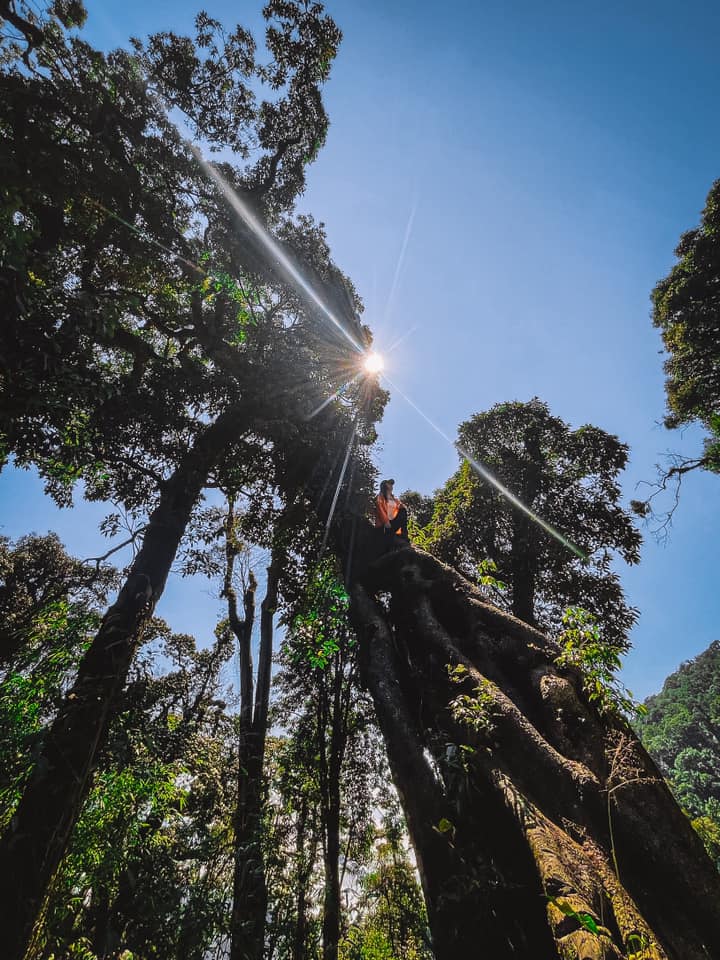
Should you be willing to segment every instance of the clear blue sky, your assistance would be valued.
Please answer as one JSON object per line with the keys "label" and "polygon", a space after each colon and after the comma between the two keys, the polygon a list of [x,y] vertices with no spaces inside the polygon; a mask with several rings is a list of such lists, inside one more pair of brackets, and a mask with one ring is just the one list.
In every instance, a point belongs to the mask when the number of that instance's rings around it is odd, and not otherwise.
{"label": "clear blue sky", "polygon": [[[631,463],[623,484],[627,500],[634,496],[636,482],[654,478],[654,465],[667,448],[692,452],[698,448],[698,433],[670,434],[656,424],[664,413],[661,343],[649,320],[649,291],[672,263],[672,251],[682,231],[696,224],[706,193],[720,171],[720,71],[717,54],[720,8],[710,3],[606,3],[600,7],[558,2],[425,3],[336,0],[327,4],[345,35],[325,93],[331,124],[327,143],[311,170],[302,207],[326,223],[334,258],[356,284],[380,345],[413,330],[389,359],[389,376],[451,436],[460,421],[496,402],[538,396],[575,427],[588,421],[617,434],[631,446]],[[647,535],[640,567],[622,573],[629,600],[642,611],[624,673],[628,685],[641,697],[658,689],[665,675],[720,636],[720,592],[717,588],[720,477],[690,475],[666,548]],[[381,428],[380,470],[397,478],[398,487],[432,492],[456,468],[456,454],[396,394]],[[107,548],[97,533],[98,508],[80,507],[59,517],[27,474],[0,476],[0,522],[8,535],[55,527],[79,556]],[[104,48],[156,29],[188,30],[197,6],[184,0],[106,4],[90,0],[88,35]],[[209,637],[217,606],[204,585],[172,581],[159,611],[175,626]],[[260,26],[260,4],[219,2],[207,10],[227,23]],[[415,211],[395,295],[388,301],[408,221]]]}

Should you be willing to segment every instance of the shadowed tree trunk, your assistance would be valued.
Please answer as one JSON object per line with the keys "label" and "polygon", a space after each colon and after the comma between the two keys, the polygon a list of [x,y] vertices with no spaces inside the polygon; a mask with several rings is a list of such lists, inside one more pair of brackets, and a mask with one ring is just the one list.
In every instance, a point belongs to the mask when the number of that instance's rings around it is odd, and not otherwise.
{"label": "shadowed tree trunk", "polygon": [[[336,663],[331,686],[322,685],[318,696],[318,745],[323,834],[324,873],[325,877],[323,903],[323,960],[337,960],[339,943],[341,916],[340,891],[340,823],[341,805],[340,782],[343,757],[347,743],[347,682],[336,655]],[[330,729],[329,746],[325,742],[325,732]]]}
{"label": "shadowed tree trunk", "polygon": [[580,674],[555,667],[556,645],[537,631],[484,602],[473,586],[458,574],[421,551],[401,550],[372,563],[352,589],[352,617],[361,638],[363,675],[372,695],[416,854],[437,960],[474,956],[497,960],[616,960],[635,954],[645,960],[711,960],[720,956],[720,879],[695,833],[628,724],[612,711],[600,713],[584,692]]}
{"label": "shadowed tree trunk", "polygon": [[292,960],[305,960],[307,953],[307,942],[309,929],[308,916],[308,900],[309,886],[315,861],[316,839],[314,835],[310,837],[307,852],[306,847],[307,834],[313,832],[314,826],[309,814],[307,799],[303,798],[298,815],[295,853],[297,868],[296,877],[297,881],[296,896],[296,920],[292,944]]}
{"label": "shadowed tree trunk", "polygon": [[261,605],[260,638],[257,679],[254,684],[252,656],[252,634],[255,616],[255,599],[256,581],[251,571],[243,600],[244,618],[239,617],[233,581],[234,562],[239,550],[234,531],[234,505],[230,500],[226,525],[226,569],[224,591],[228,604],[228,618],[239,645],[240,679],[240,705],[238,751],[238,791],[235,815],[235,851],[230,960],[262,960],[267,906],[267,890],[263,849],[263,818],[265,806],[264,765],[270,691],[273,635],[273,617],[277,603],[278,583],[281,561],[278,553],[274,552],[267,573],[266,595]]}
{"label": "shadowed tree trunk", "polygon": [[234,406],[203,431],[163,487],[158,505],[151,515],[140,549],[115,603],[108,609],[99,630],[80,665],[77,679],[44,739],[42,749],[15,814],[0,844],[0,928],[2,935],[4,960],[22,960],[51,880],[63,856],[90,785],[96,760],[103,746],[141,633],[164,589],[165,583],[192,511],[209,473],[228,445],[239,434],[244,412]]}
{"label": "shadowed tree trunk", "polygon": [[[510,555],[510,573],[512,588],[512,612],[514,616],[533,626],[537,624],[535,616],[535,582],[537,566],[537,530],[534,523],[527,514],[515,507],[513,511],[512,531]],[[521,488],[518,493],[520,499],[527,507],[532,507],[540,490],[540,470],[539,465],[543,460],[536,431],[529,429],[525,436],[525,448],[528,456],[522,462],[519,472],[522,477]]]}

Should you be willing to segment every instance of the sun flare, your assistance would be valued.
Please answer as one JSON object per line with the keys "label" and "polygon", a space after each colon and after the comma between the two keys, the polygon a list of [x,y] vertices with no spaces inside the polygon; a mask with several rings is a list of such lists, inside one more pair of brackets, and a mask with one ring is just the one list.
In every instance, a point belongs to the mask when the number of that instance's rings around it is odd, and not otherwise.
{"label": "sun flare", "polygon": [[384,359],[379,353],[372,352],[367,354],[364,361],[364,367],[366,372],[371,375],[378,374],[384,369]]}

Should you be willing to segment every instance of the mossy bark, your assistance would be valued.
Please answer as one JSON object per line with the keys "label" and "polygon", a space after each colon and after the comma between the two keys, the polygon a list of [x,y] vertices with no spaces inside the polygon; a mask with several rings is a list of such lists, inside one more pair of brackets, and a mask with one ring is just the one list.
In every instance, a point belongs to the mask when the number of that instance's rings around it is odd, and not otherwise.
{"label": "mossy bark", "polygon": [[602,712],[586,697],[581,674],[555,666],[556,644],[531,627],[487,603],[468,581],[427,554],[406,548],[366,565],[352,587],[352,617],[361,637],[363,677],[373,697],[419,865],[437,960],[473,955],[498,960],[588,960],[632,957],[636,960],[711,960],[720,956],[720,879],[701,843],[625,719],[611,711]]}

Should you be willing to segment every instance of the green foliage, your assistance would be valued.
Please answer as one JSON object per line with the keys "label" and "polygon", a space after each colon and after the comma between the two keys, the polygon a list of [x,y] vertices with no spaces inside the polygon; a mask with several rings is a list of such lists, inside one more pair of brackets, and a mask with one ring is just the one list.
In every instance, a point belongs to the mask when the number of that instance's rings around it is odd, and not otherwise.
{"label": "green foliage", "polygon": [[495,574],[497,573],[498,569],[496,562],[487,558],[480,561],[477,568],[477,581],[484,587],[488,587],[501,593],[505,592],[508,588],[506,583],[496,578]]}
{"label": "green foliage", "polygon": [[[357,915],[340,945],[339,958],[344,960],[430,960],[432,955],[428,947],[427,918],[421,892],[415,872],[397,832],[386,822],[386,831],[374,845],[367,866],[361,875],[356,908]],[[447,831],[453,827],[442,824]]]}
{"label": "green foliage", "polygon": [[347,618],[349,607],[349,597],[343,585],[338,579],[331,561],[317,566],[311,575],[301,608],[292,621],[292,631],[295,642],[292,656],[296,659],[302,657],[314,668],[325,669],[340,649],[339,643],[341,635],[346,635],[348,644],[351,648],[355,642],[354,637],[348,633]]}
{"label": "green foliage", "polygon": [[392,948],[384,931],[371,927],[364,930],[354,926],[347,934],[339,948],[338,956],[339,960],[397,960]]}
{"label": "green foliage", "polygon": [[114,579],[114,571],[93,571],[66,554],[56,536],[24,537],[13,544],[6,538],[0,538],[0,615],[3,625],[0,635],[0,821],[3,828],[11,818],[42,742],[43,730],[53,716],[72,682],[79,662],[100,622],[100,613],[94,605],[104,598],[107,587]]}
{"label": "green foliage", "polygon": [[[232,802],[236,781],[236,768],[233,764],[235,726],[218,697],[219,673],[231,649],[222,640],[211,650],[197,651],[191,638],[171,634],[161,622],[156,622],[155,639],[135,668],[94,781],[52,891],[44,925],[46,949],[60,957],[70,950],[67,931],[71,928],[75,949],[80,949],[85,935],[88,943],[99,944],[93,931],[97,922],[107,925],[108,933],[131,957],[172,956],[183,950],[196,957],[227,929],[231,870],[229,851]],[[151,665],[160,651],[156,643],[161,642],[165,672],[157,674]]]}
{"label": "green foliage", "polygon": [[668,411],[665,420],[666,427],[674,428],[686,423],[697,422],[703,425],[707,432],[704,449],[695,463],[710,471],[720,472],[720,344],[717,334],[717,319],[720,309],[720,179],[711,186],[699,226],[683,234],[675,251],[677,261],[667,276],[658,282],[652,294],[654,325],[660,329],[668,355],[665,364]]}
{"label": "green foliage", "polygon": [[616,710],[629,717],[645,713],[645,707],[633,699],[632,691],[628,690],[615,674],[623,666],[617,649],[604,640],[600,625],[590,612],[579,607],[570,607],[564,612],[562,620],[564,628],[558,639],[563,651],[555,659],[556,665],[561,668],[571,667],[578,670],[582,676],[584,690],[590,699],[601,711]]}
{"label": "green foliage", "polygon": [[702,653],[667,678],[660,693],[650,697],[644,703],[647,712],[634,723],[638,733],[668,782],[679,803],[688,814],[702,837],[708,851],[720,868],[720,849],[717,845],[720,815],[720,643],[715,641]]}
{"label": "green foliage", "polygon": [[619,649],[627,647],[629,631],[638,614],[626,604],[618,575],[612,570],[612,558],[618,555],[630,564],[639,561],[640,536],[620,501],[619,474],[627,463],[628,448],[615,437],[589,424],[576,430],[550,413],[546,404],[536,398],[530,401],[499,404],[459,425],[459,448],[488,470],[509,491],[588,555],[585,561],[531,520],[464,459],[459,469],[433,497],[431,518],[422,525],[430,506],[418,493],[409,495],[418,508],[412,540],[481,585],[495,603],[547,631],[560,629],[563,610],[571,605],[586,607],[603,623],[605,638]]}
{"label": "green foliage", "polygon": [[[487,680],[483,678],[481,682],[473,686],[472,693],[462,693],[451,700],[448,706],[454,720],[480,733],[489,733],[492,729],[495,698],[492,692],[492,684]],[[463,684],[468,680],[468,672],[462,663],[454,666],[447,664],[448,675],[452,683]]]}

